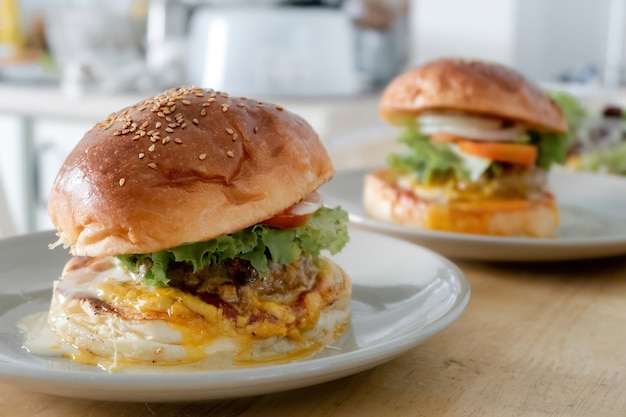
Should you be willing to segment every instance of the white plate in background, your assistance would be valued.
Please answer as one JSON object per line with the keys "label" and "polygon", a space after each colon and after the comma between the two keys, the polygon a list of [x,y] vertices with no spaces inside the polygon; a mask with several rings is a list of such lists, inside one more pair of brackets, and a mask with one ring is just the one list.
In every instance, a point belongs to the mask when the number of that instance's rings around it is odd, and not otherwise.
{"label": "white plate in background", "polygon": [[561,222],[557,237],[548,239],[530,238],[501,237],[426,230],[379,221],[368,217],[362,206],[363,177],[371,168],[337,171],[334,178],[322,188],[325,204],[329,206],[341,205],[350,215],[351,221],[358,227],[391,235],[415,242],[439,253],[446,257],[487,261],[550,261],[597,258],[626,254],[626,178],[599,174],[574,172],[563,169],[553,169],[549,176],[549,186],[555,195],[560,210]]}
{"label": "white plate in background", "polygon": [[257,395],[307,386],[347,376],[381,364],[407,351],[452,323],[462,312],[470,299],[470,286],[462,272],[451,262],[428,250],[402,240],[370,232],[350,229],[351,240],[342,253],[332,257],[353,279],[352,322],[344,334],[336,343],[313,358],[281,365],[271,365],[231,370],[182,372],[175,367],[157,368],[153,373],[108,373],[96,367],[74,363],[67,359],[36,356],[21,348],[22,338],[15,326],[18,320],[29,314],[47,310],[51,296],[52,283],[59,275],[69,256],[60,248],[49,250],[46,245],[57,240],[52,232],[38,233],[0,240],[0,381],[31,390],[64,396],[102,400],[135,401],[178,401],[201,400]]}

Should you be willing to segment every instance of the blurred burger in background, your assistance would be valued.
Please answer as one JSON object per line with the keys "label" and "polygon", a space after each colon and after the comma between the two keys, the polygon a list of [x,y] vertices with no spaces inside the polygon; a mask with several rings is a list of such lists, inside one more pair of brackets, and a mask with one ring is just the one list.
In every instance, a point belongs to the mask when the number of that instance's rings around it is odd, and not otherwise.
{"label": "blurred burger in background", "polygon": [[367,174],[364,184],[364,206],[370,216],[377,219],[427,229],[454,232],[507,236],[554,237],[559,224],[558,208],[553,195],[547,188],[547,174],[553,163],[564,163],[569,143],[567,122],[561,107],[540,89],[514,70],[498,64],[464,59],[440,59],[409,70],[392,80],[381,95],[380,110],[383,119],[405,129],[398,140],[409,148],[406,153],[389,155],[389,166]]}

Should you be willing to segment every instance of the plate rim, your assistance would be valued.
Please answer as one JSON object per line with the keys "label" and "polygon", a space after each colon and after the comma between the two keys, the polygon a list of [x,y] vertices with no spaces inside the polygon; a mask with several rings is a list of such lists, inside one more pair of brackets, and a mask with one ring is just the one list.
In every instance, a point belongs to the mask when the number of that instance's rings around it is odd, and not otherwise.
{"label": "plate rim", "polygon": [[[430,239],[445,242],[477,243],[486,245],[498,244],[509,248],[544,249],[559,249],[578,248],[582,246],[592,249],[615,248],[623,246],[618,252],[607,255],[601,255],[589,256],[589,258],[596,258],[626,254],[626,234],[584,237],[552,238],[544,238],[493,236],[465,233],[420,229],[370,218],[363,214],[352,212],[348,208],[342,207],[348,212],[351,223],[361,228],[384,234],[393,235],[407,239],[419,239],[413,242],[428,247],[423,241]],[[368,172],[382,167],[380,166],[342,169],[338,171],[332,181],[322,188],[322,192],[327,202],[340,205],[344,202],[354,204],[358,202],[337,198],[329,194],[328,189],[333,187],[333,182],[341,181],[342,177],[363,176]],[[601,178],[601,174],[575,172],[564,169],[553,169],[550,174],[569,177],[591,177],[595,179]],[[573,257],[561,256],[553,259],[539,259],[532,257],[527,261],[558,260],[571,260]],[[466,259],[484,260],[486,261],[493,260],[488,257],[472,257]],[[500,261],[524,261],[520,258],[510,259],[498,259]],[[622,178],[609,177],[611,181],[621,181]],[[626,177],[621,185],[626,189]]]}

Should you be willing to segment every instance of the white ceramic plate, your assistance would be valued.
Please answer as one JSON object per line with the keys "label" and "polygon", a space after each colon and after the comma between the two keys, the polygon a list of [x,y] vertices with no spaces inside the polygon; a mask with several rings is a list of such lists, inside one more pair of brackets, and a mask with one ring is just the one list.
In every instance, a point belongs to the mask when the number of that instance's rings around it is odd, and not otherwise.
{"label": "white ceramic plate", "polygon": [[136,401],[171,401],[200,400],[255,395],[308,386],[349,375],[381,364],[405,352],[450,324],[460,315],[469,301],[470,287],[462,272],[449,261],[428,250],[401,240],[365,231],[350,230],[351,241],[335,259],[353,279],[352,321],[346,332],[335,345],[311,359],[286,364],[222,371],[181,372],[172,367],[155,374],[107,373],[95,367],[77,364],[62,358],[38,357],[21,348],[22,338],[14,326],[19,319],[31,313],[48,310],[52,281],[56,279],[68,257],[61,248],[50,251],[46,245],[56,239],[52,233],[39,233],[0,241],[0,381],[37,391],[65,396],[105,400]]}
{"label": "white ceramic plate", "polygon": [[447,257],[491,261],[549,261],[596,258],[626,254],[626,178],[598,174],[573,172],[562,169],[554,169],[549,176],[549,185],[556,197],[560,209],[561,223],[557,238],[545,239],[496,237],[424,230],[383,222],[368,218],[362,206],[363,176],[371,169],[342,170],[322,189],[326,205],[340,205],[350,213],[351,221],[359,227],[400,237],[427,247]]}

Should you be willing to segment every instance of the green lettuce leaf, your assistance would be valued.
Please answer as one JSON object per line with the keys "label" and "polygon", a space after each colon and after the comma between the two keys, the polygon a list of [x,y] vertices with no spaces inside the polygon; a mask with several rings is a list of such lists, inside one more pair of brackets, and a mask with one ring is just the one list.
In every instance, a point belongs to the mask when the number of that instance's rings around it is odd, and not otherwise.
{"label": "green lettuce leaf", "polygon": [[459,155],[449,148],[449,145],[445,143],[437,143],[430,141],[428,136],[419,132],[417,126],[408,126],[399,137],[398,141],[407,145],[410,151],[403,154],[399,154],[393,153],[388,156],[388,164],[392,167],[407,172],[411,172],[419,180],[425,182],[432,182],[436,176],[438,178],[450,176],[455,176],[460,178],[469,179],[469,171],[463,167],[463,160]]}
{"label": "green lettuce leaf", "polygon": [[533,141],[539,148],[537,165],[543,168],[547,168],[554,163],[563,164],[566,162],[567,152],[574,142],[576,134],[582,122],[587,115],[587,112],[576,97],[569,93],[561,91],[547,90],[546,94],[555,101],[563,111],[565,116],[568,128],[568,133],[547,133],[535,134]]}
{"label": "green lettuce leaf", "polygon": [[[388,156],[388,164],[392,167],[405,172],[412,173],[418,180],[426,183],[451,178],[456,178],[468,181],[476,181],[483,173],[488,172],[492,175],[497,175],[500,167],[497,162],[464,154],[453,148],[454,144],[433,142],[429,140],[429,136],[418,131],[418,126],[408,126],[399,137],[397,142],[406,144],[410,150],[406,153],[400,154],[393,153]],[[563,164],[566,160],[567,151],[570,146],[570,135],[565,133],[528,131],[517,138],[516,143],[526,143],[536,146],[538,150],[536,165],[547,170],[554,163]]]}
{"label": "green lettuce leaf", "polygon": [[566,133],[543,132],[529,131],[530,143],[534,145],[538,148],[537,159],[535,164],[541,168],[548,169],[553,163],[562,164],[566,163],[567,152],[570,146],[570,136]]}
{"label": "green lettuce leaf", "polygon": [[566,92],[551,90],[546,90],[546,94],[556,102],[563,111],[568,125],[569,131],[574,132],[578,127],[583,119],[586,117],[587,113],[576,97]]}
{"label": "green lettuce leaf", "polygon": [[331,208],[323,207],[316,211],[305,225],[290,229],[279,229],[260,224],[255,225],[234,233],[206,241],[185,244],[172,249],[146,254],[131,254],[118,256],[123,265],[132,272],[137,273],[139,266],[144,265],[149,268],[144,276],[144,285],[163,286],[168,284],[167,269],[170,262],[183,262],[192,266],[195,272],[209,265],[236,258],[247,260],[261,274],[268,271],[268,255],[276,262],[287,265],[298,259],[303,254],[318,257],[322,251],[326,250],[333,254],[338,253],[349,240],[347,228],[348,214],[340,208]]}

